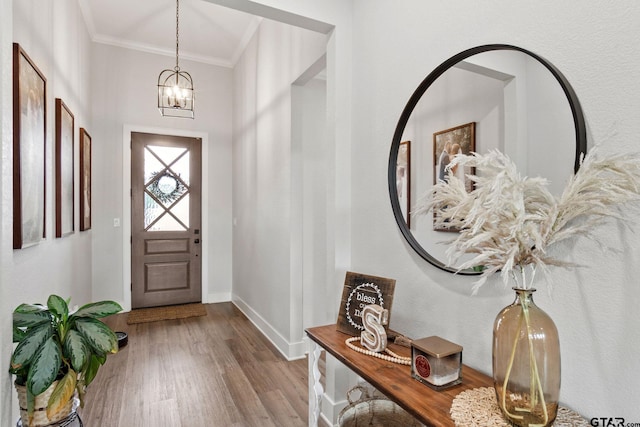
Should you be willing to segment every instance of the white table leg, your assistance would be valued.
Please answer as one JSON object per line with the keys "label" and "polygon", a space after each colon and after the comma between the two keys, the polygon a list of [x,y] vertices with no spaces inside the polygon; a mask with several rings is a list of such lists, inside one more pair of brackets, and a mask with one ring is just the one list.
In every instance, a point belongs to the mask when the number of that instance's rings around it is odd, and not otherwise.
{"label": "white table leg", "polygon": [[308,396],[309,404],[309,427],[316,427],[318,426],[321,409],[321,405],[324,391],[320,381],[321,379],[321,374],[319,368],[319,361],[322,349],[318,344],[310,340],[311,346],[309,350],[308,363],[308,378],[309,392]]}

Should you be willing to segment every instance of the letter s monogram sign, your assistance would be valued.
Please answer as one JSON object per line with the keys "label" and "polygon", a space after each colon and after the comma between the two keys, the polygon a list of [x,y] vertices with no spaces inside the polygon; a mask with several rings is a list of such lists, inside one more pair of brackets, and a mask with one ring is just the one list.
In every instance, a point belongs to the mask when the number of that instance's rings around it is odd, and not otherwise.
{"label": "letter s monogram sign", "polygon": [[383,308],[376,304],[372,304],[364,307],[362,311],[363,325],[364,329],[361,333],[361,344],[369,350],[376,352],[381,352],[385,350],[387,346],[387,335],[384,326],[388,324],[388,310]]}

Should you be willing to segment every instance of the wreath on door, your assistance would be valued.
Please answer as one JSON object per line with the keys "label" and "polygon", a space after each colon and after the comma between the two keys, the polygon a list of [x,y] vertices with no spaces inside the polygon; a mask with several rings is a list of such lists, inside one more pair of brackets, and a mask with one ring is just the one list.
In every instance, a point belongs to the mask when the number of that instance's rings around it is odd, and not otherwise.
{"label": "wreath on door", "polygon": [[151,182],[147,187],[148,191],[157,199],[165,205],[174,203],[176,201],[187,191],[187,188],[179,177],[177,177],[168,171],[161,172],[163,173],[157,172],[152,173],[152,178]]}

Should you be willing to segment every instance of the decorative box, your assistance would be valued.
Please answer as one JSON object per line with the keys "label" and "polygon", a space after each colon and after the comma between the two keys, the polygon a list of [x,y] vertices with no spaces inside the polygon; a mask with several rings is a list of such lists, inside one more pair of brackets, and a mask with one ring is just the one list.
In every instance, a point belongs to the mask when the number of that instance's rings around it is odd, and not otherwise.
{"label": "decorative box", "polygon": [[411,374],[413,378],[437,390],[446,388],[460,383],[462,378],[461,374],[462,366],[462,347],[437,336],[432,336],[412,341],[411,346]]}

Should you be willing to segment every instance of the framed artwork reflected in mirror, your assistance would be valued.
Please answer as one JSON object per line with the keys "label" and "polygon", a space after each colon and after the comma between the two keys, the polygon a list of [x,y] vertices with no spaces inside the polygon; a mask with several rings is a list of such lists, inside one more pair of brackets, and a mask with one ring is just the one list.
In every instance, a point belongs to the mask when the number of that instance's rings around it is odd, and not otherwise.
{"label": "framed artwork reflected in mirror", "polygon": [[55,107],[55,126],[56,130],[55,147],[55,173],[56,181],[55,185],[56,203],[56,237],[62,237],[74,233],[74,116],[63,101],[59,98],[56,98]]}
{"label": "framed artwork reflected in mirror", "polygon": [[80,128],[80,183],[79,187],[80,197],[80,231],[85,231],[91,229],[91,150],[92,141],[91,137],[85,128]]}
{"label": "framed artwork reflected in mirror", "polygon": [[404,141],[400,143],[398,155],[396,171],[396,184],[398,197],[403,216],[406,222],[408,227],[410,227],[411,188],[411,141]]}
{"label": "framed artwork reflected in mirror", "polygon": [[[473,175],[474,171],[455,166],[448,168],[450,162],[459,154],[468,155],[476,150],[475,143],[475,121],[434,133],[433,136],[434,185],[439,181],[445,181],[452,175],[463,181],[467,192],[473,191],[473,183],[468,177],[469,173]],[[449,231],[456,232],[460,230],[450,227],[436,226],[436,219],[439,211],[434,209],[434,230],[439,231]]]}
{"label": "framed artwork reflected in mirror", "polygon": [[13,43],[13,50],[13,214],[13,249],[22,249],[39,243],[45,236],[45,209],[46,167],[45,158],[46,136],[46,79],[19,44]]}

